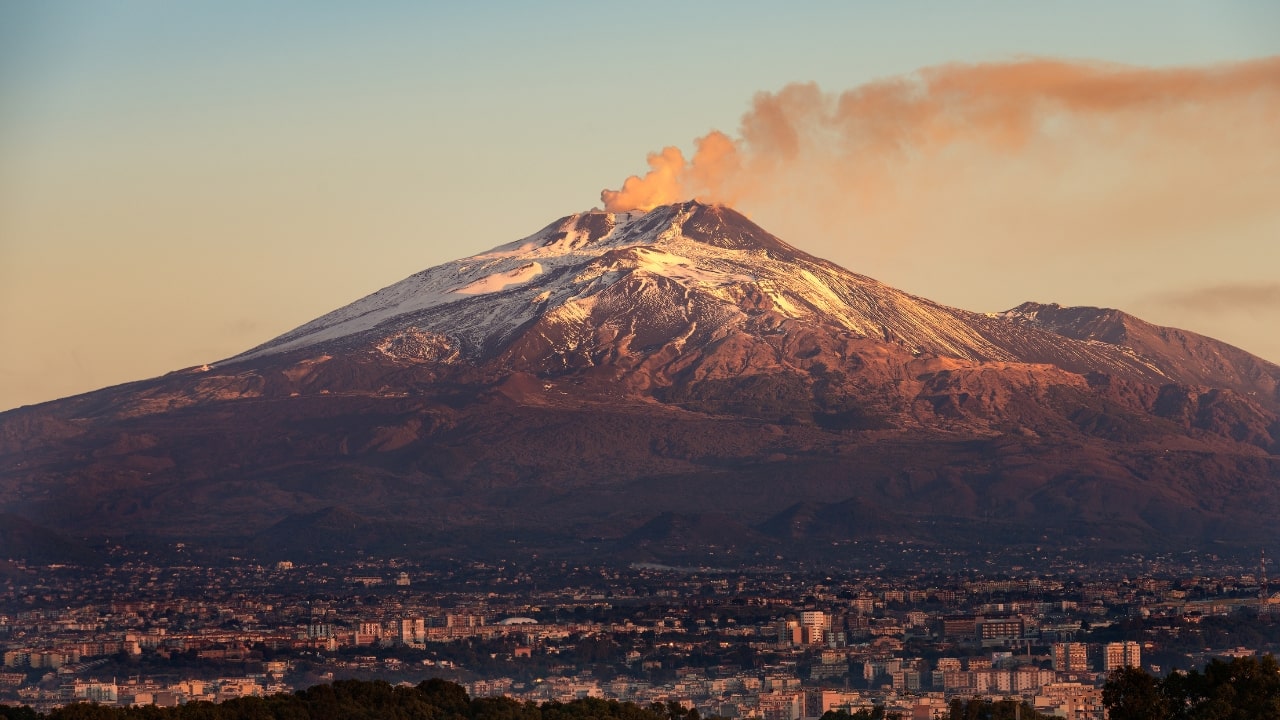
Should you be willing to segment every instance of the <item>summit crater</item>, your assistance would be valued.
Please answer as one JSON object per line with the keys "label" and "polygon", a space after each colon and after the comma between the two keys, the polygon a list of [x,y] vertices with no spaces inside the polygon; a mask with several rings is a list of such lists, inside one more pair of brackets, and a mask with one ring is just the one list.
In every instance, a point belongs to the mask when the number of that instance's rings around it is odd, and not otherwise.
{"label": "summit crater", "polygon": [[[512,540],[530,552],[577,553],[588,536],[608,551],[668,561],[705,552],[688,538],[715,536],[716,551],[745,561],[787,553],[828,554],[844,540],[872,537],[976,547],[984,543],[1088,545],[1115,551],[1218,543],[1275,544],[1280,503],[1280,368],[1218,341],[1111,310],[1027,303],[1003,313],[974,313],[911,295],[798,250],[730,208],[689,202],[633,213],[586,212],[562,217],[527,237],[410,276],[230,359],[164,376],[0,414],[0,510],[44,530],[97,538],[143,533],[154,541],[262,548],[261,538],[335,508],[362,518],[354,544],[413,553],[506,552]],[[700,534],[669,518],[723,517],[736,521]],[[829,522],[793,523],[784,512],[795,506]]]}

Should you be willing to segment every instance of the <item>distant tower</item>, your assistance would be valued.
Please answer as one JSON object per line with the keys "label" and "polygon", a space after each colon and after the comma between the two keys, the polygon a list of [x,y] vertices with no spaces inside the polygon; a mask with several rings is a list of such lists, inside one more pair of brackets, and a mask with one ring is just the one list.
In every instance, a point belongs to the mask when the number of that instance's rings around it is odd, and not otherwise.
{"label": "distant tower", "polygon": [[1269,604],[1268,581],[1266,571],[1267,560],[1265,553],[1265,548],[1262,548],[1260,556],[1260,580],[1259,603],[1259,614],[1266,614],[1269,610]]}

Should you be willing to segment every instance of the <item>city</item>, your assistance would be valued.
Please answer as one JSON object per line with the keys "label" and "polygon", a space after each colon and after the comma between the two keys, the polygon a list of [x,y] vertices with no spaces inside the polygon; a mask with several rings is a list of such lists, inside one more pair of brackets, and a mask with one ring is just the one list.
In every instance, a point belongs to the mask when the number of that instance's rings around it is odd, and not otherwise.
{"label": "city", "polygon": [[289,692],[336,680],[361,679],[415,684],[433,676],[461,683],[472,697],[505,696],[524,701],[570,701],[587,697],[680,704],[707,716],[788,720],[877,708],[911,718],[944,718],[953,699],[1021,700],[1041,713],[1080,720],[1105,717],[1101,688],[1110,671],[1130,665],[1158,674],[1202,665],[1211,658],[1248,657],[1280,650],[1280,598],[1269,598],[1264,564],[1196,554],[1128,558],[1128,566],[1087,567],[1069,562],[1037,572],[1021,566],[943,573],[924,553],[891,569],[838,573],[829,569],[620,567],[552,561],[441,562],[429,564],[374,559],[328,564],[226,562],[218,566],[159,564],[143,555],[119,557],[107,570],[8,562],[0,575],[0,642],[3,646],[2,702],[45,711],[79,701],[121,706],[165,706]]}

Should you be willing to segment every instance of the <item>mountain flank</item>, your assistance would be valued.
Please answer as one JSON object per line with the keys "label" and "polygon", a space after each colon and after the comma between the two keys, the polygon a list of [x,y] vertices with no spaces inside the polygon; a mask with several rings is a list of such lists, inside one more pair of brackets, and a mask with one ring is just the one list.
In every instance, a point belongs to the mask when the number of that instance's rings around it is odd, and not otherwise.
{"label": "mountain flank", "polygon": [[735,563],[802,555],[856,563],[850,542],[899,540],[947,548],[1006,546],[1081,548],[1115,552],[1274,544],[1280,537],[1280,367],[1195,333],[1152,325],[1120,311],[1027,303],[1002,313],[973,313],[914,296],[802,252],[728,208],[689,202],[638,213],[589,212],[563,217],[524,239],[423,271],[226,361],[0,414],[0,510],[24,525],[81,541],[146,536],[148,542],[224,548],[252,555],[598,553],[665,562],[731,558]]}

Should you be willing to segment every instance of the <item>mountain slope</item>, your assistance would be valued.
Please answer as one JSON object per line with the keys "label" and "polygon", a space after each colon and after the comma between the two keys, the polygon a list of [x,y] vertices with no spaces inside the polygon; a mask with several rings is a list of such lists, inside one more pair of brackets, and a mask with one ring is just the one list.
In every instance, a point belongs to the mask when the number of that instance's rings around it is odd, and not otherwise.
{"label": "mountain slope", "polygon": [[[636,214],[583,213],[566,217],[517,242],[424,271],[226,361],[0,415],[0,510],[79,536],[139,535],[284,553],[341,552],[345,545],[390,552],[511,552],[510,539],[531,551],[571,553],[592,543],[660,559],[727,551],[742,559],[839,547],[841,539],[898,537],[950,546],[1055,542],[1118,549],[1275,541],[1279,536],[1280,425],[1275,394],[1280,368],[1209,338],[1148,324],[1115,311],[1027,304],[1001,314],[971,313],[912,296],[797,250],[728,208],[686,202]],[[343,540],[314,547],[338,520]]]}
{"label": "mountain slope", "polygon": [[1087,307],[1069,307],[1028,302],[1002,314],[1017,325],[1029,325],[1047,330],[1072,339],[1088,342],[1098,342],[1128,349],[1160,369],[1161,374],[1182,383],[1227,388],[1252,396],[1273,409],[1280,407],[1280,376],[1275,365],[1235,347],[1192,332],[1155,325],[1118,310]]}
{"label": "mountain slope", "polygon": [[631,348],[702,346],[744,330],[753,336],[777,331],[781,324],[794,321],[897,345],[915,355],[928,354],[965,360],[1051,364],[1073,372],[1105,372],[1143,381],[1225,386],[1275,402],[1280,368],[1217,341],[1181,331],[1153,326],[1119,312],[1027,304],[1004,313],[984,315],[951,308],[902,292],[799,251],[759,228],[731,209],[692,202],[658,208],[646,214],[589,212],[562,218],[533,235],[485,253],[432,268],[331,313],[228,361],[236,362],[282,354],[375,347],[390,356],[429,361],[487,360],[502,352],[509,361],[538,372],[589,365],[602,355],[626,354]]}

